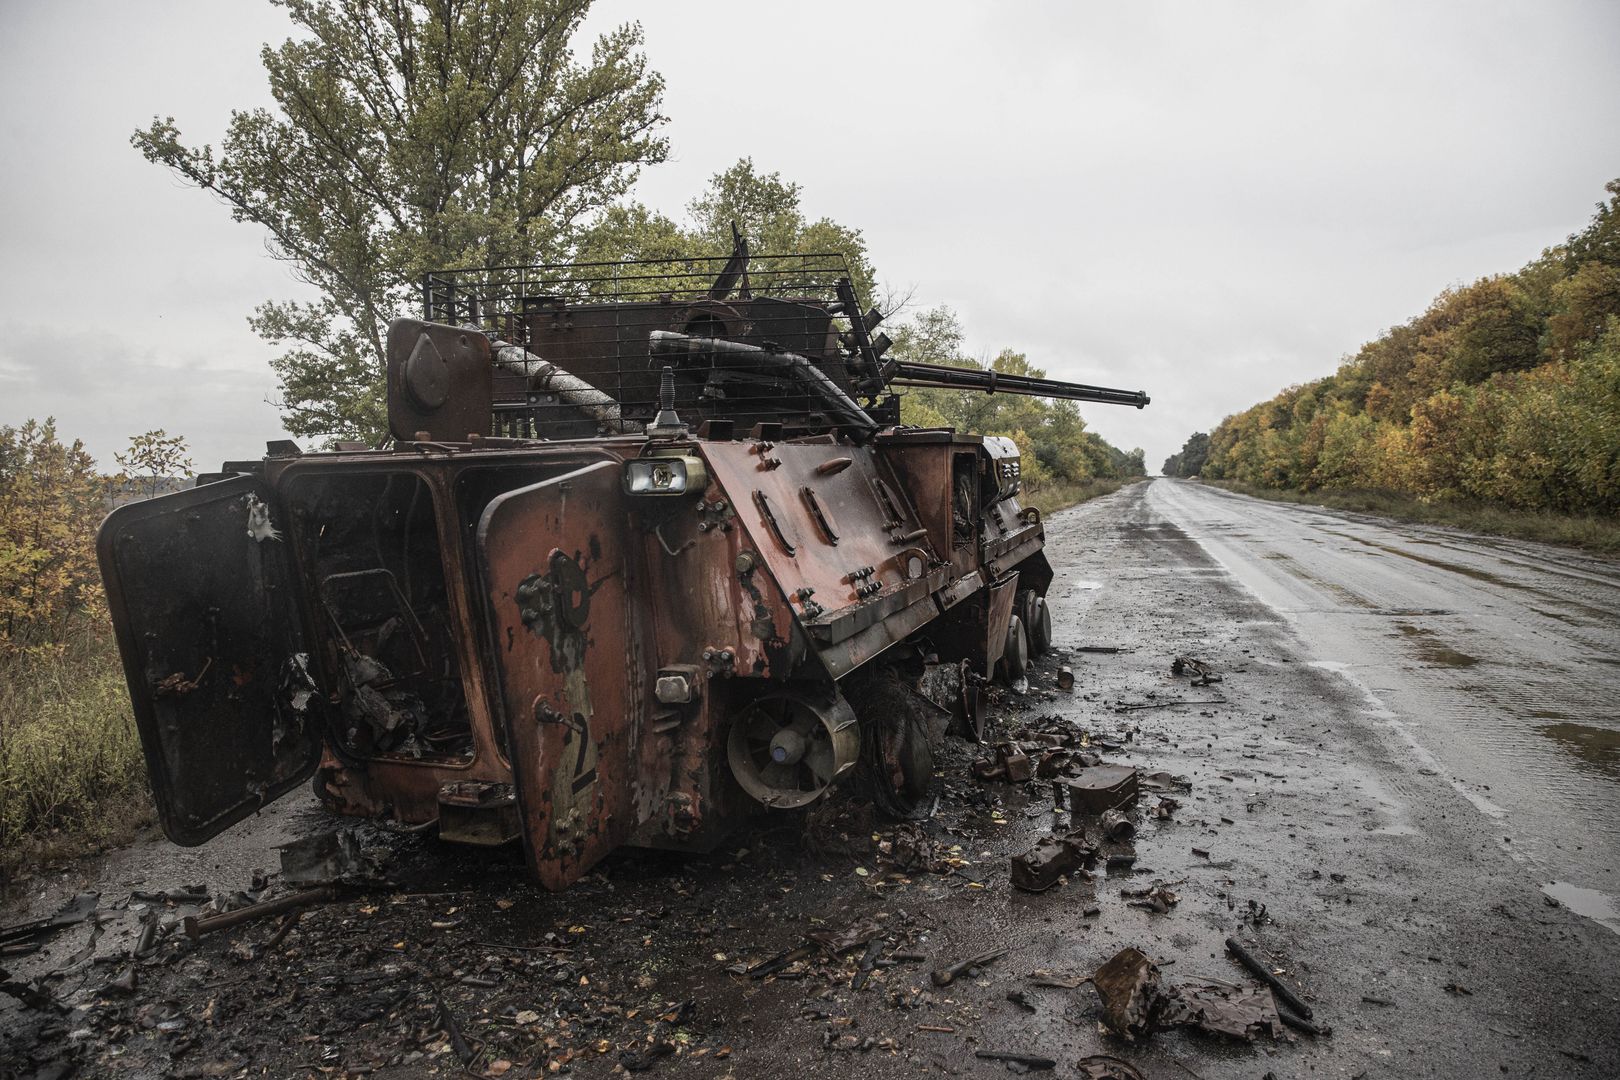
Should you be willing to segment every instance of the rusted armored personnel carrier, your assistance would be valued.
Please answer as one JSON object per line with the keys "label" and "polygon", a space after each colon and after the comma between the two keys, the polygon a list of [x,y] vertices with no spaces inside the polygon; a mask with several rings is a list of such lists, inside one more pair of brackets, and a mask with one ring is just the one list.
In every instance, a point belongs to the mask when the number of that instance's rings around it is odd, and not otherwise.
{"label": "rusted armored personnel carrier", "polygon": [[750,257],[741,243],[729,259],[432,273],[422,282],[423,320],[396,320],[387,339],[390,444],[311,453],[274,442],[263,460],[230,463],[192,489],[114,510],[99,533],[100,558],[161,822],[175,843],[198,845],[308,779],[331,810],[435,827],[444,840],[490,845],[521,841],[542,884],[562,889],[620,844],[703,849],[762,807],[802,807],[844,780],[859,784],[887,812],[903,815],[925,794],[946,716],[971,738],[982,721],[982,685],[998,673],[1015,681],[1052,633],[1043,598],[1050,579],[1039,513],[1019,506],[1019,452],[1009,439],[900,426],[896,387],[940,386],[1145,406],[1145,394],[888,360],[878,312],[862,310],[840,256]]}

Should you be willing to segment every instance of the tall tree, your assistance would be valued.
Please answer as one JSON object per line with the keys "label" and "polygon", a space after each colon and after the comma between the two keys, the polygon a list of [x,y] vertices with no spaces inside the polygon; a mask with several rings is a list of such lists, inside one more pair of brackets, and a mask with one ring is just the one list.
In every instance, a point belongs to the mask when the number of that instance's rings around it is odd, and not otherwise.
{"label": "tall tree", "polygon": [[[605,262],[627,259],[707,260],[697,265],[710,269],[734,249],[733,225],[747,242],[751,255],[841,254],[857,294],[868,302],[875,300],[876,279],[861,231],[826,218],[808,219],[801,205],[801,185],[783,180],[779,172],[760,172],[746,156],[725,170],[711,176],[703,191],[686,204],[684,219],[679,222],[636,202],[618,205],[605,212],[582,239],[581,255],[586,261]],[[674,292],[692,287],[690,275],[670,282]],[[886,298],[879,303],[888,312]]]}
{"label": "tall tree", "polygon": [[1207,433],[1197,432],[1188,438],[1179,452],[1166,459],[1161,471],[1165,476],[1176,477],[1191,477],[1200,475],[1209,455],[1210,437]]}
{"label": "tall tree", "polygon": [[572,45],[591,0],[271,0],[286,9],[300,35],[260,52],[277,108],[234,112],[220,150],[185,145],[171,116],[135,133],[131,141],[147,158],[224,200],[235,218],[265,227],[270,251],[321,293],[314,302],[268,300],[248,320],[270,342],[292,346],[272,364],[280,380],[285,425],[294,435],[378,439],[386,430],[381,384],[386,323],[409,306],[413,279],[431,268],[560,260],[570,256],[585,226],[629,190],[641,167],[666,159],[661,77],[647,67],[639,25],[623,25],[591,43],[588,59],[577,58]]}
{"label": "tall tree", "polygon": [[189,456],[189,449],[183,436],[169,436],[162,428],[131,436],[128,451],[113,454],[129,481],[140,480],[147,498],[155,498],[163,481],[172,478],[185,478],[191,475],[193,464]]}

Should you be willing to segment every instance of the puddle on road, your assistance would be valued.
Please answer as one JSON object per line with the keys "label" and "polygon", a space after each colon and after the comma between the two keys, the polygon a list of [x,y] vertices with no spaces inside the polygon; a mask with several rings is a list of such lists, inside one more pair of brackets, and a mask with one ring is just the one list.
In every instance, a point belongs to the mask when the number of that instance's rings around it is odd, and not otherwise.
{"label": "puddle on road", "polygon": [[1420,660],[1433,666],[1456,668],[1466,668],[1474,666],[1480,662],[1477,658],[1450,648],[1435,639],[1435,631],[1418,627],[1408,623],[1398,622],[1396,627],[1400,634],[1413,641],[1414,650]]}
{"label": "puddle on road", "polygon": [[1559,902],[1576,914],[1593,920],[1613,931],[1620,934],[1620,909],[1613,898],[1598,890],[1580,887],[1567,882],[1555,881],[1542,886],[1543,893]]}
{"label": "puddle on road", "polygon": [[1565,750],[1611,779],[1620,780],[1620,731],[1609,730],[1571,722],[1558,722],[1544,725],[1538,729],[1538,733],[1557,743]]}
{"label": "puddle on road", "polygon": [[1102,588],[1102,583],[1097,581],[1070,581],[1071,590],[1097,590]]}

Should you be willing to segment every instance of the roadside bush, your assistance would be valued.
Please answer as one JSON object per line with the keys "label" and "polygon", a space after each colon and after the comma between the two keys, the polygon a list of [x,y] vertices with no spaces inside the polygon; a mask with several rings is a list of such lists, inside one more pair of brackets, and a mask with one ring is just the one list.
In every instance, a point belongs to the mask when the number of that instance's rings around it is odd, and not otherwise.
{"label": "roadside bush", "polygon": [[19,427],[0,427],[0,883],[26,862],[49,860],[122,837],[151,816],[143,758],[124,687],[122,671],[106,612],[94,550],[94,534],[106,508],[109,486],[80,442],[62,443],[52,421],[29,421]]}
{"label": "roadside bush", "polygon": [[14,655],[0,662],[0,825],[0,884],[24,864],[51,860],[123,839],[152,819],[144,763],[115,646],[106,625],[81,617],[57,648],[36,656]]}

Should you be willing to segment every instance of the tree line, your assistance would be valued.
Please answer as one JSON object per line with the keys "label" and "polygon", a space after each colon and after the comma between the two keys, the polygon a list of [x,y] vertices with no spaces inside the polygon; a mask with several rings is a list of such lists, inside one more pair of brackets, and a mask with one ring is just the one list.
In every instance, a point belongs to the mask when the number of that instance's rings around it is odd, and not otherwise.
{"label": "tree line", "polygon": [[1210,446],[1210,437],[1208,433],[1198,432],[1189,437],[1180,451],[1167,458],[1160,469],[1164,476],[1188,478],[1201,476],[1209,456]]}
{"label": "tree line", "polygon": [[1443,291],[1424,312],[1364,345],[1331,376],[1285,389],[1273,398],[1225,419],[1209,436],[1203,475],[1278,489],[1383,489],[1433,501],[1480,500],[1519,509],[1607,515],[1620,510],[1620,183],[1617,178],[1587,225],[1519,270]]}

